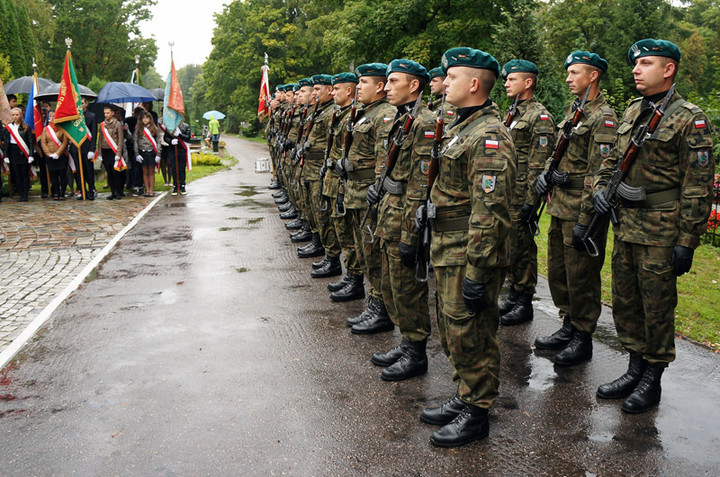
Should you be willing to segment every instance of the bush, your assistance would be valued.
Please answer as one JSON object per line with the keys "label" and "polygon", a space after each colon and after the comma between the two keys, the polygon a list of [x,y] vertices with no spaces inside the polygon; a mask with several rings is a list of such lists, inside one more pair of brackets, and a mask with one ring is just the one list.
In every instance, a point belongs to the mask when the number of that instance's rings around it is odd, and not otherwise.
{"label": "bush", "polygon": [[205,153],[199,152],[201,153],[192,153],[191,157],[193,165],[220,166],[221,166],[221,161],[219,157],[212,154]]}

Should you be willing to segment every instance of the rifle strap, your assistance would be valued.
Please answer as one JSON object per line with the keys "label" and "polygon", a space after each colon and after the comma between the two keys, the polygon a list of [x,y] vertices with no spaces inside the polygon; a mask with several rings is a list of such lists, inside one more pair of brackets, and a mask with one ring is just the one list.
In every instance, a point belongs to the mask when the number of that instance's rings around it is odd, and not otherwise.
{"label": "rifle strap", "polygon": [[475,127],[488,119],[492,116],[488,114],[483,114],[461,130],[460,133],[455,136],[441,152],[441,156],[445,153],[449,145],[453,144],[457,142],[472,131]]}

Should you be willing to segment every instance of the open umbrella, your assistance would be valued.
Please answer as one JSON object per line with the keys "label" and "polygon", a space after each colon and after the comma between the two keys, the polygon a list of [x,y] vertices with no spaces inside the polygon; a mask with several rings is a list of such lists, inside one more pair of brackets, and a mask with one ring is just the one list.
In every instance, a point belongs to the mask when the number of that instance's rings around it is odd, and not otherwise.
{"label": "open umbrella", "polygon": [[[60,88],[60,84],[54,83],[46,88],[41,87],[40,92],[34,97],[36,100],[47,101],[57,101],[57,97],[59,93]],[[94,99],[98,95],[84,85],[78,84],[79,92],[81,96],[90,99]]]}
{"label": "open umbrella", "polygon": [[157,101],[157,98],[151,94],[148,90],[141,86],[132,83],[110,82],[105,85],[100,91],[97,96],[96,103],[139,103]]}
{"label": "open umbrella", "polygon": [[165,92],[164,88],[155,88],[149,90],[151,94],[152,94],[156,97],[158,101],[160,101],[164,100]]}
{"label": "open umbrella", "polygon": [[211,115],[212,116],[216,119],[219,120],[225,119],[226,115],[218,111],[214,110],[211,111],[205,112],[202,117],[207,120],[209,120]]}
{"label": "open umbrella", "polygon": [[[7,95],[14,94],[26,94],[31,92],[32,76],[24,76],[8,82],[5,86],[5,91]],[[51,80],[38,77],[38,86],[40,91],[54,84]]]}

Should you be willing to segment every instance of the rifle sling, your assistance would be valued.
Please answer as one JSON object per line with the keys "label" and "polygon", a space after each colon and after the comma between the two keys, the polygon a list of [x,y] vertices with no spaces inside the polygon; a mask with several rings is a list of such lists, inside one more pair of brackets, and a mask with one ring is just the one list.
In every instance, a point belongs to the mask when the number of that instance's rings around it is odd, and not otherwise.
{"label": "rifle sling", "polygon": [[623,199],[622,202],[626,208],[636,208],[651,209],[654,207],[676,201],[680,198],[680,190],[677,188],[674,188],[646,194],[646,199],[639,201],[630,201]]}

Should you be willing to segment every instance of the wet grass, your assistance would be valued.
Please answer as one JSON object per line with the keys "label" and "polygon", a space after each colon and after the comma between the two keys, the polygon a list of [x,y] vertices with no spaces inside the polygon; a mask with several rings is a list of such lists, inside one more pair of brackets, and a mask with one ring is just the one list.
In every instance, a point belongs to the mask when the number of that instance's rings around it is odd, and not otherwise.
{"label": "wet grass", "polygon": [[248,219],[248,224],[256,224],[262,222],[264,219],[264,217],[257,217],[259,218]]}
{"label": "wet grass", "polygon": [[236,192],[235,195],[240,196],[247,197],[251,197],[255,195],[256,195],[261,193],[257,191],[255,186],[240,186],[241,192]]}
{"label": "wet grass", "polygon": [[238,273],[244,273],[249,271],[249,269],[244,267],[235,268]]}
{"label": "wet grass", "polygon": [[244,200],[239,202],[235,202],[224,204],[224,207],[234,208],[239,207],[268,207],[271,205],[266,203],[250,199],[251,200]]}

